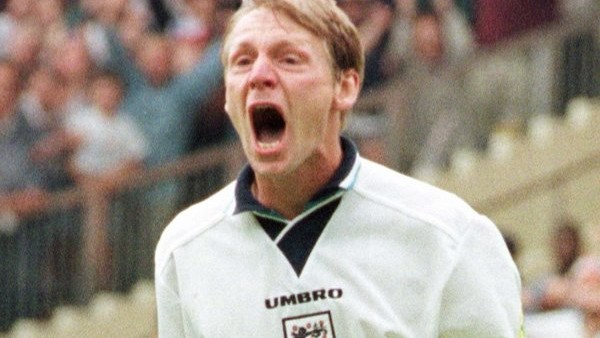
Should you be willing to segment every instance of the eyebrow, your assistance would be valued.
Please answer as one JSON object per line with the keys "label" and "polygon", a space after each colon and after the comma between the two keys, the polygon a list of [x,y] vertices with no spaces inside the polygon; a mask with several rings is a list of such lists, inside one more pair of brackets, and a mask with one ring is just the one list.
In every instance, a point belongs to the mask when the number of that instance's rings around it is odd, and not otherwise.
{"label": "eyebrow", "polygon": [[[280,38],[271,44],[277,48],[286,47],[288,46],[297,47],[305,45],[310,45],[308,39],[300,37],[290,37],[288,34],[286,37]],[[230,48],[245,48],[249,47],[253,44],[249,41],[242,39],[241,42],[237,43],[230,44]]]}
{"label": "eyebrow", "polygon": [[[268,49],[277,51],[282,50],[288,50],[290,49],[299,51],[304,53],[307,49],[302,46],[310,45],[306,39],[287,39],[283,38],[269,44]],[[232,56],[236,55],[247,50],[250,50],[254,48],[252,43],[248,41],[241,41],[241,42],[232,44],[228,47],[227,60]]]}

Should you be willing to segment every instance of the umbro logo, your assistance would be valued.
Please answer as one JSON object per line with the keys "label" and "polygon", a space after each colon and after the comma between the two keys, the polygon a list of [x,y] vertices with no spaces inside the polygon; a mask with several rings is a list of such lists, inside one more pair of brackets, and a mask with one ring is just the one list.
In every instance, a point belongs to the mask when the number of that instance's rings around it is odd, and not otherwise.
{"label": "umbro logo", "polygon": [[328,299],[340,299],[343,295],[343,290],[338,288],[332,289],[322,289],[294,294],[284,295],[265,300],[265,305],[267,309],[274,309],[281,306],[281,307],[294,305],[301,304],[323,300]]}
{"label": "umbro logo", "polygon": [[283,319],[284,338],[336,338],[330,311],[322,312],[287,318]]}

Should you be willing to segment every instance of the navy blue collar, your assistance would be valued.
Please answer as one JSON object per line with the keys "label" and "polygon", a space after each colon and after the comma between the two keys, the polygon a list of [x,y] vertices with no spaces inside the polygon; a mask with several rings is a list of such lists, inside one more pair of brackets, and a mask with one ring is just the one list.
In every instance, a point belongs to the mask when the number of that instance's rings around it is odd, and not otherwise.
{"label": "navy blue collar", "polygon": [[[355,145],[347,138],[341,136],[341,141],[343,156],[341,163],[328,183],[321,188],[311,199],[305,207],[305,210],[325,199],[331,196],[342,189],[341,184],[350,173],[356,161],[358,153]],[[246,164],[239,175],[237,181],[235,192],[236,206],[234,214],[249,211],[267,215],[271,215],[277,218],[283,219],[283,216],[274,210],[263,206],[253,195],[251,191],[251,187],[254,180],[254,172],[250,166]]]}

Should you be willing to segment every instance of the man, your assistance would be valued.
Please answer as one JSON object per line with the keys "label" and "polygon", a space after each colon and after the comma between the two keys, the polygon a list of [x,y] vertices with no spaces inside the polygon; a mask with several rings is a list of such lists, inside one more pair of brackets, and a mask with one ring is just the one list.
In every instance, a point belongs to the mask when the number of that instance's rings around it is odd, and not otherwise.
{"label": "man", "polygon": [[45,218],[43,213],[48,197],[43,185],[45,178],[44,174],[31,158],[30,151],[35,140],[34,131],[28,123],[18,106],[18,101],[22,86],[20,80],[21,74],[17,65],[11,61],[1,59],[0,65],[0,258],[0,332],[8,329],[19,316],[28,317],[36,317],[46,315],[48,296],[43,286],[45,282],[43,274],[42,258],[45,254],[47,246],[47,229],[44,225]]}
{"label": "man", "polygon": [[332,0],[256,0],[245,2],[232,19],[224,41],[222,58],[225,65],[226,109],[238,133],[249,162],[237,180],[212,197],[180,214],[164,231],[156,253],[156,283],[160,337],[463,337],[518,337],[521,318],[519,276],[501,236],[492,223],[476,213],[457,198],[360,158],[351,142],[340,137],[346,115],[358,96],[364,59],[356,30]]}
{"label": "man", "polygon": [[573,266],[571,272],[571,286],[569,298],[572,308],[578,309],[581,315],[579,326],[581,330],[585,332],[581,337],[587,337],[600,338],[600,256],[596,255],[586,255],[579,258]]}
{"label": "man", "polygon": [[[221,88],[223,72],[219,58],[219,44],[211,42],[202,55],[191,68],[180,74],[173,73],[172,58],[174,51],[172,41],[162,34],[152,33],[145,35],[136,54],[136,59],[127,51],[118,36],[113,32],[108,34],[111,55],[108,68],[121,75],[127,88],[122,105],[123,110],[137,122],[146,139],[148,151],[144,159],[144,166],[152,168],[172,162],[184,155],[190,147],[195,124],[198,120],[198,109],[212,98],[215,92]],[[143,193],[138,224],[143,224],[147,230],[145,234],[151,243],[156,243],[165,224],[179,208],[184,188],[181,184],[172,180],[167,180],[149,187]],[[141,271],[152,271],[151,254],[141,256],[150,258],[140,263],[147,268]]]}
{"label": "man", "polygon": [[475,119],[468,114],[471,110],[466,103],[467,96],[462,87],[457,84],[462,63],[472,50],[470,44],[455,38],[449,32],[456,33],[450,27],[466,24],[466,19],[461,20],[448,14],[439,13],[431,7],[418,11],[412,21],[411,49],[406,58],[406,70],[403,75],[403,88],[406,104],[403,128],[400,132],[402,149],[397,149],[399,162],[403,167],[407,167],[414,176],[424,178],[433,177],[449,165],[451,155],[459,147],[472,147],[469,138],[471,132],[471,125],[468,121]]}
{"label": "man", "polygon": [[580,256],[572,266],[561,282],[564,286],[561,294],[562,308],[551,311],[534,312],[526,315],[526,323],[530,337],[556,338],[560,337],[587,338],[600,338],[600,256],[593,254]]}

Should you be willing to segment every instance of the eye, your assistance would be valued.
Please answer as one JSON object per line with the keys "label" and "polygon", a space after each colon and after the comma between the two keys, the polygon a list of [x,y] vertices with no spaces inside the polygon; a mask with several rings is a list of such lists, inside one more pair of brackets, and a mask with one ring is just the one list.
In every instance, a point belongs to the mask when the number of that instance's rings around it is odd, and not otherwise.
{"label": "eye", "polygon": [[284,65],[289,66],[294,66],[299,65],[303,63],[303,58],[301,54],[294,52],[284,52],[286,53],[282,53],[279,59],[279,62]]}
{"label": "eye", "polygon": [[249,56],[245,55],[242,55],[237,57],[233,60],[232,65],[237,66],[245,66],[250,64],[251,63],[251,59]]}
{"label": "eye", "polygon": [[246,51],[237,51],[233,53],[232,54],[228,61],[230,68],[235,69],[244,69],[251,65],[253,61],[253,54]]}
{"label": "eye", "polygon": [[292,65],[294,65],[300,63],[300,58],[298,55],[294,54],[287,54],[283,56],[282,61],[287,64]]}

